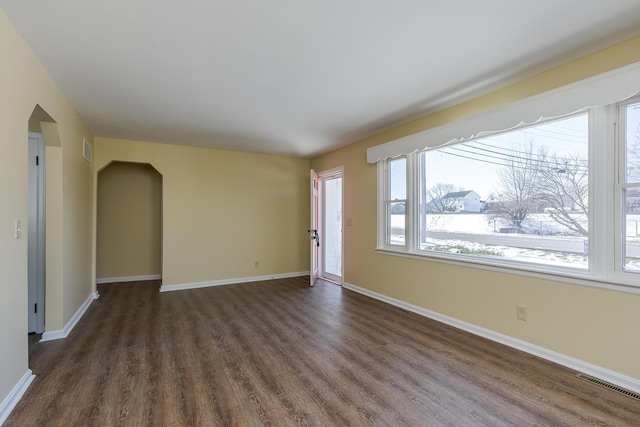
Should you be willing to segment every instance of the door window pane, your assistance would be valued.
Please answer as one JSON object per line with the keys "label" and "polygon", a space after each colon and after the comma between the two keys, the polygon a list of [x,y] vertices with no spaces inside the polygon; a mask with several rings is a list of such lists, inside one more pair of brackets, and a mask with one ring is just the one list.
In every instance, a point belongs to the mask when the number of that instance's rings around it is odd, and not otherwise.
{"label": "door window pane", "polygon": [[325,265],[324,272],[339,277],[342,275],[342,184],[342,178],[335,178],[324,181],[324,194],[325,208],[324,212],[325,232],[324,259]]}

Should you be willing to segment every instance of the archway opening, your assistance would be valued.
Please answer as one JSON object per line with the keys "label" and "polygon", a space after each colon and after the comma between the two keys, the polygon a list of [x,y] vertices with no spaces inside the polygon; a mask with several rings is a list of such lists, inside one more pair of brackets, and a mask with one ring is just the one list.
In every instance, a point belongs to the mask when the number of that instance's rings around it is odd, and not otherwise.
{"label": "archway opening", "polygon": [[98,172],[97,179],[97,228],[96,273],[98,284],[155,280],[160,280],[162,275],[162,176],[151,164],[114,161]]}

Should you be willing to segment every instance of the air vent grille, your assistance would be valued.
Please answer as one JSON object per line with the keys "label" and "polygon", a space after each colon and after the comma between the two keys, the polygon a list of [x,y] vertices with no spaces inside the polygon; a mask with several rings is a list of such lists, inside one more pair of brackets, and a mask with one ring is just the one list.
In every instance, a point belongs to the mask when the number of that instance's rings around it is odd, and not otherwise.
{"label": "air vent grille", "polygon": [[626,396],[640,401],[640,394],[620,387],[607,382],[585,374],[580,373],[576,375],[576,377],[589,382],[606,388],[617,392],[622,394]]}
{"label": "air vent grille", "polygon": [[83,137],[83,158],[89,162],[91,163],[92,161],[92,147],[89,142],[85,139]]}

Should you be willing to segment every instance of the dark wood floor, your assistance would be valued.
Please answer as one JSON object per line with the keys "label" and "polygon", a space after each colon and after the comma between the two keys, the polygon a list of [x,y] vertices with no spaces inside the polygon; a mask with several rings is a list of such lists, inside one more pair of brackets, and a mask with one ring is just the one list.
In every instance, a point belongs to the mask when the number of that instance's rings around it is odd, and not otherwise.
{"label": "dark wood floor", "polygon": [[158,282],[100,285],[100,295],[67,339],[32,345],[29,364],[37,377],[8,420],[6,426],[188,426],[262,426],[314,425],[323,426],[407,425],[422,426],[519,426],[640,425],[640,402],[575,378],[571,370],[407,312],[328,283],[309,288],[305,277],[164,293],[158,293]]}

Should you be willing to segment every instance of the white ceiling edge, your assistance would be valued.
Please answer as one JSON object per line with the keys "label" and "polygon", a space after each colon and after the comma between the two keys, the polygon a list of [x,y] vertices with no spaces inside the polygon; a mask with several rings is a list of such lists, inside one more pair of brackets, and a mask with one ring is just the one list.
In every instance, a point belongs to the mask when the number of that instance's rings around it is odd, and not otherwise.
{"label": "white ceiling edge", "polygon": [[585,108],[611,104],[622,101],[640,93],[640,62],[601,74],[524,99],[511,104],[472,116],[468,118],[443,125],[420,132],[392,141],[372,147],[367,150],[367,162],[372,163],[418,151],[437,148],[449,144],[471,140],[487,134],[507,131],[523,124],[534,124],[545,118],[561,117],[581,110]]}

